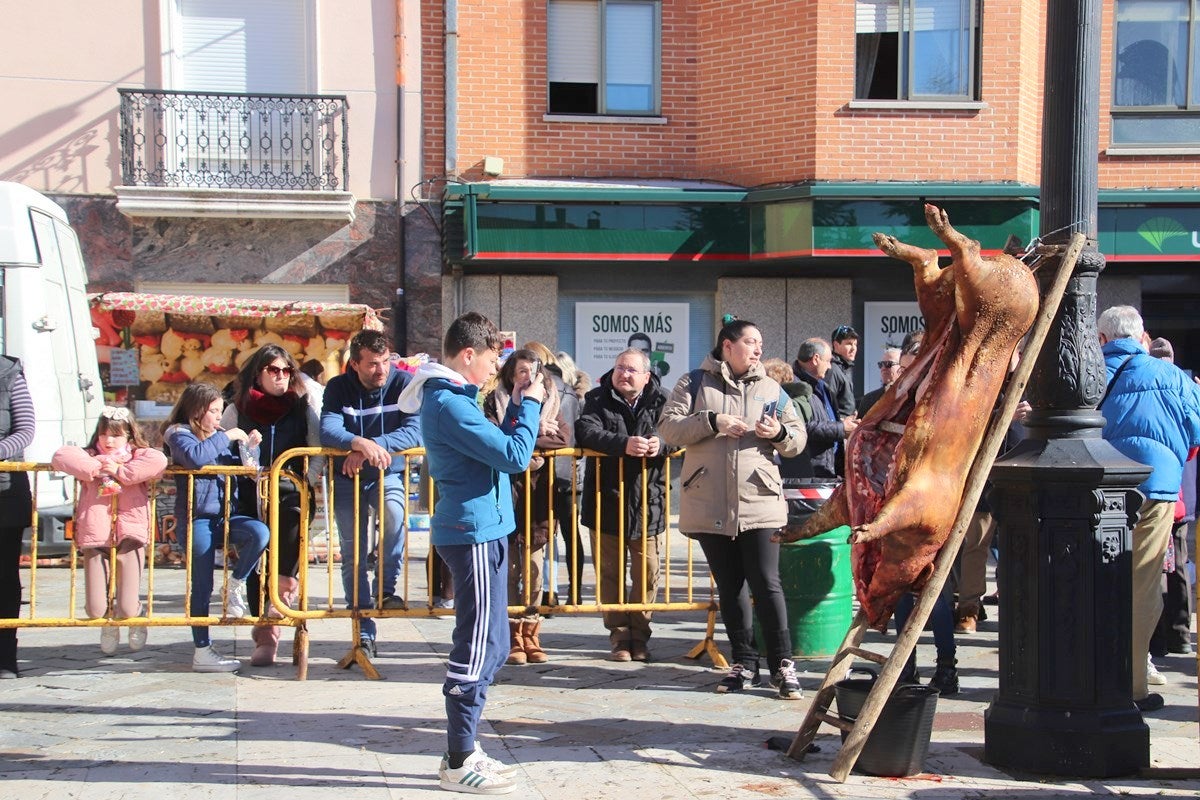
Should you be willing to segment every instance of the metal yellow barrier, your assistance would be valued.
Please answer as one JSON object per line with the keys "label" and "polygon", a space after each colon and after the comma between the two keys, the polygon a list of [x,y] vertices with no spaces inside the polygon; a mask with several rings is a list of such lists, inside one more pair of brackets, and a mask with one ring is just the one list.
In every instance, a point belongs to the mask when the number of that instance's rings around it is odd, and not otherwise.
{"label": "metal yellow barrier", "polygon": [[[383,608],[383,598],[375,595],[371,608],[348,608],[335,578],[334,563],[349,558],[354,566],[353,591],[361,595],[357,567],[371,552],[360,552],[358,537],[353,535],[351,552],[337,552],[332,510],[337,499],[332,478],[327,469],[323,482],[326,516],[325,581],[311,574],[315,552],[309,513],[300,513],[299,601],[291,608],[281,598],[279,584],[279,480],[290,480],[301,489],[301,509],[309,509],[307,483],[284,466],[299,458],[306,474],[310,457],[346,455],[346,451],[304,446],[283,452],[264,474],[245,467],[208,467],[192,471],[170,467],[165,476],[189,475],[187,497],[176,497],[176,503],[191,501],[195,476],[223,475],[226,482],[225,551],[228,555],[229,483],[240,475],[265,480],[267,499],[265,511],[270,532],[260,618],[235,619],[216,615],[190,616],[191,562],[191,528],[175,532],[183,537],[184,557],[183,614],[172,614],[156,611],[156,582],[155,545],[163,534],[156,507],[160,493],[152,491],[150,514],[153,527],[147,548],[147,585],[142,616],[128,619],[90,618],[76,614],[77,556],[73,541],[68,558],[70,577],[66,614],[50,616],[39,611],[38,580],[37,535],[31,542],[28,617],[0,620],[0,628],[23,627],[185,626],[280,625],[296,629],[293,658],[299,680],[307,678],[308,620],[351,618],[351,646],[338,665],[345,668],[357,663],[368,678],[381,677],[358,644],[362,618],[424,617],[453,615],[453,609],[434,606],[436,557],[426,533],[411,529],[414,459],[424,455],[423,447],[404,451],[405,516],[401,526],[404,542],[396,593],[406,599],[401,608]],[[601,551],[608,544],[624,551],[628,537],[623,518],[617,521],[617,534],[592,535],[590,560],[596,574],[587,597],[578,586],[575,601],[548,607],[531,593],[532,559],[543,555],[528,548],[532,534],[532,490],[515,499],[525,509],[521,563],[522,594],[508,610],[511,618],[534,611],[544,614],[598,615],[608,611],[706,611],[709,619],[705,638],[688,655],[693,659],[707,653],[717,668],[727,665],[713,640],[717,608],[713,583],[701,556],[698,579],[695,558],[700,549],[668,523],[661,534],[662,572],[661,597],[626,597],[625,580],[618,581],[617,603],[600,603]],[[595,492],[596,507],[600,508],[600,477],[604,469],[621,469],[619,504],[624,507],[624,458],[597,464],[595,484],[584,488],[571,481],[570,562],[585,556],[575,551],[580,527],[580,501],[585,491]],[[558,562],[554,493],[554,459],[605,458],[601,453],[575,449],[538,452],[550,461],[547,484],[550,536],[546,548],[551,565]],[[35,498],[39,474],[52,470],[45,464],[0,462],[0,471],[29,471]],[[357,475],[353,480],[353,508],[356,524],[363,512]],[[671,460],[667,460],[665,514],[671,514]],[[644,557],[629,564],[629,570],[640,569],[643,587],[650,567]],[[423,473],[421,478],[433,512],[432,478]],[[383,584],[384,564],[381,556],[375,566],[376,586]],[[230,557],[225,556],[221,586],[227,586]],[[109,602],[115,593],[115,570],[110,569]],[[640,522],[644,536],[650,519],[644,507]],[[314,587],[324,583],[324,599],[314,600]],[[384,485],[380,480],[378,508],[384,509]],[[424,568],[411,570],[414,558],[425,558]],[[374,542],[381,546],[381,526],[375,526]],[[423,603],[411,602],[417,590],[423,593]],[[36,532],[38,523],[36,507],[30,520]],[[643,471],[641,491],[645,497],[647,477]],[[225,609],[227,594],[222,588],[221,609]],[[414,548],[415,533],[422,541]]]}

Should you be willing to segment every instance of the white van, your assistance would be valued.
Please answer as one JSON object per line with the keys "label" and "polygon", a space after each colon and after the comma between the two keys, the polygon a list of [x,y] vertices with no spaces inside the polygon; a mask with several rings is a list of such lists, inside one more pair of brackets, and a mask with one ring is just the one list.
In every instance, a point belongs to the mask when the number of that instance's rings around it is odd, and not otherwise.
{"label": "white van", "polygon": [[[87,445],[104,402],[86,292],[86,275],[79,243],[62,208],[41,194],[20,184],[0,181],[0,352],[20,359],[36,411],[36,433],[32,444],[25,452],[26,461],[48,463],[54,451],[64,444]],[[72,486],[60,473],[37,474],[37,502],[40,516],[39,551],[48,555],[65,552],[68,546],[63,537],[63,521],[72,517]]]}

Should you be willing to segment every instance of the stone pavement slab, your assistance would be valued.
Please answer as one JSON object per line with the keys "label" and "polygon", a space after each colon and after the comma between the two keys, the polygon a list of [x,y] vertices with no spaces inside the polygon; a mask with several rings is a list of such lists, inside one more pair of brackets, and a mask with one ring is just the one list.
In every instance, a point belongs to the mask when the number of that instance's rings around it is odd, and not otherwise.
{"label": "stone pavement slab", "polygon": [[[437,787],[436,770],[444,744],[443,702],[440,691],[451,621],[425,618],[382,620],[378,666],[385,680],[367,681],[358,670],[335,667],[348,646],[349,624],[344,620],[313,623],[308,682],[295,681],[286,641],[281,665],[229,675],[201,675],[190,672],[191,639],[185,629],[154,629],[145,651],[102,656],[94,629],[28,629],[20,632],[22,679],[0,682],[0,797],[163,800],[337,797],[341,800],[451,797]],[[984,710],[994,691],[998,652],[994,619],[958,641],[963,692],[940,700],[925,773],[902,780],[854,774],[842,785],[827,776],[840,742],[835,731],[824,728],[816,741],[820,749],[799,763],[765,747],[770,736],[793,736],[826,667],[824,659],[799,661],[806,699],[780,702],[767,689],[722,696],[712,690],[721,675],[684,655],[705,633],[702,613],[657,615],[650,664],[607,662],[607,638],[598,618],[556,615],[544,623],[543,642],[552,657],[548,664],[503,669],[489,699],[481,740],[491,756],[520,765],[521,798],[632,797],[638,800],[761,798],[1080,798],[1101,795],[1197,797],[1200,781],[1137,777],[1100,781],[1059,780],[1007,774],[982,763]],[[1180,768],[1200,765],[1195,659],[1174,655],[1157,662],[1171,683],[1162,688],[1168,707],[1150,716],[1153,765]],[[217,647],[247,659],[252,648],[247,628],[216,630]],[[934,652],[928,635],[918,649],[927,676]]]}

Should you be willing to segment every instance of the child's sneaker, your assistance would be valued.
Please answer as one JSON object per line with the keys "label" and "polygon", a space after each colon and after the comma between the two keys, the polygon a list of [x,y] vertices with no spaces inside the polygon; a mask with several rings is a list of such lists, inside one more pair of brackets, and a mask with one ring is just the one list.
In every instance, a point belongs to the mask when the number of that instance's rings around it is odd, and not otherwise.
{"label": "child's sneaker", "polygon": [[128,632],[128,640],[129,646],[132,651],[139,651],[144,648],[147,640],[148,632],[148,628],[144,626],[129,627]]}
{"label": "child's sneaker", "polygon": [[113,626],[106,626],[101,629],[100,640],[100,648],[104,654],[109,655],[115,653],[118,648],[120,637],[120,631],[119,627]]}
{"label": "child's sneaker", "polygon": [[204,673],[229,672],[237,671],[241,665],[240,661],[236,659],[224,658],[219,654],[210,646],[196,648],[193,659],[193,671]]}
{"label": "child's sneaker", "polygon": [[788,659],[782,659],[780,668],[771,678],[771,685],[776,688],[780,699],[791,700],[801,699],[802,693],[795,670],[794,662]]}
{"label": "child's sneaker", "polygon": [[756,668],[753,672],[739,664],[734,664],[729,672],[718,685],[716,691],[720,693],[741,692],[751,688],[761,686],[761,676]]}
{"label": "child's sneaker", "polygon": [[468,758],[460,769],[450,769],[447,764],[445,768],[439,770],[439,784],[441,788],[451,791],[480,794],[506,794],[515,791],[517,784],[509,778],[501,775],[492,769],[486,756],[482,757],[477,749],[476,754]]}

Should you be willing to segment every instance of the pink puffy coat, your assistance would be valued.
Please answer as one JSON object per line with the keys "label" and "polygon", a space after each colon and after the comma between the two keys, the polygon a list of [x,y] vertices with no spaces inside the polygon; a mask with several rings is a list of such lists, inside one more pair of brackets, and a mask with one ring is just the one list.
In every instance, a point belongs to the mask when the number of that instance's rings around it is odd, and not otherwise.
{"label": "pink puffy coat", "polygon": [[75,515],[74,538],[78,548],[98,548],[112,546],[112,502],[117,503],[116,544],[130,539],[144,546],[149,537],[149,485],[162,474],[167,465],[166,456],[159,450],[147,447],[135,449],[130,460],[119,466],[114,478],[123,486],[123,492],[109,497],[98,496],[101,462],[86,450],[72,445],[58,449],[51,461],[52,467],[79,480],[79,494]]}

